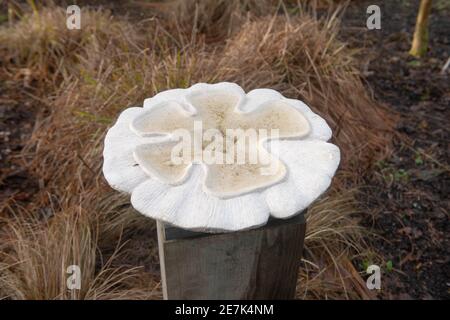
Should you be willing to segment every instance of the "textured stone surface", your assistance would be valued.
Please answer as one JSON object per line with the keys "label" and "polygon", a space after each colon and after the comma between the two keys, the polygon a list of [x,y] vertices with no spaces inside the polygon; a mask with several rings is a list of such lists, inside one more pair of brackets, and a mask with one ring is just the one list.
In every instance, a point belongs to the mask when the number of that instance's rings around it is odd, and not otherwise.
{"label": "textured stone surface", "polygon": [[[129,108],[122,112],[114,126],[108,132],[105,139],[103,171],[106,179],[113,188],[130,193],[132,205],[142,214],[185,229],[209,232],[242,230],[264,225],[271,215],[278,218],[288,218],[303,210],[327,189],[340,161],[339,149],[335,145],[325,142],[331,138],[331,131],[326,122],[299,100],[288,99],[271,89],[257,89],[246,94],[238,85],[230,83],[213,84],[197,84],[187,89],[167,90],[145,100],[143,108]],[[226,129],[261,130],[279,129],[279,138],[258,138],[251,149],[244,140],[246,162],[229,164],[208,163],[202,156],[206,149],[214,154],[227,154],[228,149],[211,149],[201,140],[199,149],[193,148],[189,155],[188,162],[173,164],[172,151],[178,142],[175,132],[181,128],[194,135],[194,123],[201,122],[203,132],[213,129],[225,136]],[[249,163],[248,159],[255,154],[266,156],[266,162]],[[268,174],[261,169],[271,166],[277,169]]]}

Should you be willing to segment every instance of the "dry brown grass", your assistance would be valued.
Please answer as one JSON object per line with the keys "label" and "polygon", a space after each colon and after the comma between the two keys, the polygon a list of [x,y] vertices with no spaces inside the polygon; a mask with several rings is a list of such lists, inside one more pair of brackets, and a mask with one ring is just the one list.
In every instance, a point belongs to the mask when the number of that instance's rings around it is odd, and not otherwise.
{"label": "dry brown grass", "polygon": [[[38,299],[97,298],[158,298],[158,282],[153,273],[141,268],[142,264],[130,244],[138,233],[153,238],[155,231],[149,220],[139,216],[130,207],[126,197],[119,196],[106,185],[101,174],[102,141],[107,128],[123,108],[142,103],[143,99],[167,88],[184,87],[200,81],[235,81],[248,90],[259,87],[275,88],[290,97],[303,99],[328,120],[334,129],[336,142],[342,149],[345,161],[331,197],[318,202],[310,211],[304,268],[302,268],[298,296],[306,298],[367,298],[356,271],[349,276],[351,260],[368,249],[361,239],[364,233],[355,220],[354,196],[343,189],[348,181],[356,182],[362,168],[389,150],[389,116],[369,98],[359,77],[352,53],[336,40],[337,26],[336,14],[320,22],[306,13],[261,17],[262,12],[256,12],[253,18],[221,21],[222,26],[237,24],[240,31],[225,39],[222,33],[212,44],[205,40],[200,28],[181,30],[183,24],[154,19],[136,27],[121,19],[99,11],[83,11],[83,29],[69,35],[63,23],[54,23],[65,15],[61,9],[50,8],[24,17],[18,23],[0,29],[1,50],[5,53],[2,67],[13,81],[23,80],[14,76],[24,69],[32,76],[28,83],[44,110],[36,122],[36,128],[23,153],[24,164],[40,183],[40,189],[25,208],[18,207],[11,198],[4,206],[7,218],[1,229],[1,257],[0,292],[12,298]],[[74,296],[64,288],[66,264],[82,264],[84,289]],[[214,15],[214,8],[203,8],[196,13],[205,12],[204,22]],[[245,16],[246,8],[239,7],[228,16]],[[155,255],[155,246],[140,254]]]}
{"label": "dry brown grass", "polygon": [[368,235],[368,230],[358,225],[357,215],[360,214],[355,198],[356,188],[344,191],[333,192],[317,201],[307,212],[307,229],[305,239],[305,246],[297,289],[297,297],[301,299],[371,299],[375,297],[366,287],[362,279],[363,273],[358,271],[352,263],[355,258],[364,259],[372,256],[372,252],[366,246],[365,239]]}
{"label": "dry brown grass", "polygon": [[186,1],[171,1],[160,4],[159,8],[168,16],[173,18],[169,20],[168,28],[183,32],[190,32],[194,35],[198,34],[202,34],[206,36],[208,42],[220,41],[225,37],[229,37],[237,31],[245,20],[252,16],[259,16],[276,13],[276,8],[280,6],[280,1],[274,0],[210,0],[202,1],[188,0]]}
{"label": "dry brown grass", "polygon": [[[102,199],[96,199],[95,205],[104,209],[100,215],[85,213],[82,205],[56,208],[62,204],[52,203],[52,207],[47,209],[48,218],[42,218],[33,213],[18,210],[14,211],[15,218],[7,220],[3,229],[0,256],[0,298],[17,299],[145,299],[159,297],[158,284],[139,267],[123,265],[115,266],[113,262],[119,258],[122,244],[120,240],[120,220],[124,218],[116,214],[120,213],[126,217],[124,210],[108,205],[112,210],[107,210]],[[78,265],[81,271],[81,290],[68,290],[66,284],[69,275],[66,271],[69,265]],[[108,201],[114,201],[114,197],[108,197]],[[110,245],[117,247],[108,251]],[[108,221],[101,220],[108,215]],[[105,245],[105,239],[112,241]]]}
{"label": "dry brown grass", "polygon": [[[4,29],[0,34],[0,49],[2,53],[2,59],[9,62],[13,65],[28,69],[34,79],[44,82],[50,82],[54,87],[58,86],[59,76],[68,77],[70,73],[74,72],[73,68],[83,57],[83,51],[92,48],[104,48],[108,46],[125,49],[136,34],[132,29],[131,25],[123,23],[117,23],[113,17],[98,11],[90,11],[83,15],[83,30],[70,30],[66,28],[66,12],[62,10],[54,10],[44,9],[36,13],[24,15],[13,27],[14,31],[10,32]],[[112,33],[118,36],[111,37]]]}

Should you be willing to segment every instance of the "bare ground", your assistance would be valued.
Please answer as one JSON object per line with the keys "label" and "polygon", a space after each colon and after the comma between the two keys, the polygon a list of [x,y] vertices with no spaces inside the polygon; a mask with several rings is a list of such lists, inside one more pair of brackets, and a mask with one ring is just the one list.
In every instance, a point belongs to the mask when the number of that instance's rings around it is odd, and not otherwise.
{"label": "bare ground", "polygon": [[[435,3],[430,22],[430,39],[429,52],[425,58],[417,60],[408,55],[418,5],[418,1],[396,1],[382,2],[382,29],[370,31],[364,28],[368,1],[351,5],[343,19],[344,27],[343,39],[356,47],[366,47],[361,57],[363,72],[377,100],[386,104],[401,117],[396,129],[399,134],[394,143],[394,151],[389,158],[376,164],[374,175],[366,181],[367,186],[361,200],[367,211],[372,214],[365,217],[363,224],[372,228],[379,236],[370,240],[373,247],[383,257],[382,268],[386,274],[380,295],[384,298],[419,299],[449,299],[450,282],[449,189],[449,145],[450,93],[449,70],[441,72],[450,54],[450,32],[449,8]],[[392,266],[392,272],[387,271]]]}

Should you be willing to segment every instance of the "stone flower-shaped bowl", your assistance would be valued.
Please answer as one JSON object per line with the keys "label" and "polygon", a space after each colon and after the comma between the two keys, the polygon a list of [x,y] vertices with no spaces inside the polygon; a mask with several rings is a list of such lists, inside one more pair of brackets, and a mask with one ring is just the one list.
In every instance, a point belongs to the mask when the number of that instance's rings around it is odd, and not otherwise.
{"label": "stone flower-shaped bowl", "polygon": [[[206,232],[236,231],[253,228],[266,224],[270,216],[285,219],[300,213],[328,188],[340,161],[340,150],[334,145],[326,142],[331,138],[332,132],[326,122],[301,101],[284,97],[276,91],[269,89],[255,89],[246,94],[239,85],[224,82],[216,84],[199,83],[187,89],[176,89],[164,91],[144,101],[144,106],[128,108],[121,113],[116,123],[109,130],[105,138],[103,172],[107,181],[114,189],[131,194],[131,202],[134,208],[145,215],[184,229]],[[208,150],[210,155],[228,155],[230,150],[206,141],[219,141],[215,134],[223,135],[224,144],[237,145],[236,138],[229,138],[226,132],[230,130],[266,130],[270,136],[259,135],[252,143],[243,141],[245,161],[217,161],[218,157],[202,157]],[[180,130],[193,136],[193,149],[180,149]],[[248,160],[254,154],[262,155],[261,159],[252,162]],[[184,157],[182,161],[174,161],[174,153]],[[197,132],[205,133],[199,140],[194,137]],[[215,132],[212,136],[206,137],[208,132]],[[234,153],[229,159],[236,160]],[[275,130],[278,135],[270,135]],[[195,141],[200,142],[196,149]]]}

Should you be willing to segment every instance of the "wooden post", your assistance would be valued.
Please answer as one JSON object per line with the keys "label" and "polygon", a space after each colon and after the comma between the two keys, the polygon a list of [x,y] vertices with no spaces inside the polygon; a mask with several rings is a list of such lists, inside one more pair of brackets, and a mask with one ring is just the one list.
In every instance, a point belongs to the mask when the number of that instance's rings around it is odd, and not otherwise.
{"label": "wooden post", "polygon": [[414,56],[418,58],[423,56],[427,53],[429,39],[428,24],[428,18],[431,10],[432,0],[421,0],[418,14],[417,16],[415,30],[413,39],[412,46],[409,52],[412,56]]}
{"label": "wooden post", "polygon": [[270,220],[267,225],[256,229],[229,233],[211,234],[191,232],[168,226],[158,221],[158,233],[159,251],[164,299],[294,299],[298,271],[304,240],[306,226],[304,212],[292,218],[287,220]]}

